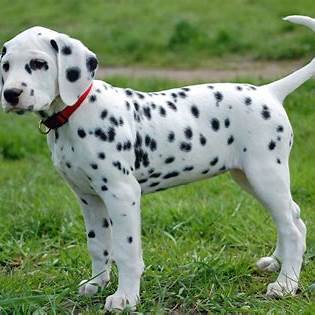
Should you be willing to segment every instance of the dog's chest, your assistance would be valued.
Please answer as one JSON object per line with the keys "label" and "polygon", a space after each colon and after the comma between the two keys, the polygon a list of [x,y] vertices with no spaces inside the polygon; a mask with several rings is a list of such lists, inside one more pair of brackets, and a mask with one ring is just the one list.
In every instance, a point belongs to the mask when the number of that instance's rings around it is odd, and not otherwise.
{"label": "dog's chest", "polygon": [[88,192],[90,192],[94,189],[91,188],[90,181],[83,166],[83,159],[81,149],[80,147],[76,145],[75,141],[71,138],[60,136],[60,133],[53,131],[49,137],[48,142],[51,153],[51,157],[54,165],[58,172],[69,182],[71,186],[75,186],[81,190]]}

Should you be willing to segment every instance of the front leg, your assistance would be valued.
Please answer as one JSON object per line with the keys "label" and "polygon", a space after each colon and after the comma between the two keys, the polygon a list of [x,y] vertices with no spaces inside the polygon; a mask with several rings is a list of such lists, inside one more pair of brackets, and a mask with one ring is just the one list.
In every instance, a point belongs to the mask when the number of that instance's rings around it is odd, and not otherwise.
{"label": "front leg", "polygon": [[113,258],[117,265],[119,278],[117,291],[112,295],[107,297],[105,306],[106,310],[123,309],[127,307],[134,309],[139,300],[140,280],[144,267],[142,256],[141,241],[140,206],[141,189],[136,179],[131,175],[123,177],[123,181],[116,183],[111,188],[110,184],[107,191],[101,193],[112,221],[112,236]]}
{"label": "front leg", "polygon": [[102,199],[94,195],[81,193],[76,190],[77,195],[78,195],[83,213],[86,228],[88,249],[92,260],[92,275],[91,280],[84,280],[80,282],[79,293],[82,295],[92,295],[96,293],[99,287],[102,288],[110,281],[111,257],[111,221],[104,203]]}

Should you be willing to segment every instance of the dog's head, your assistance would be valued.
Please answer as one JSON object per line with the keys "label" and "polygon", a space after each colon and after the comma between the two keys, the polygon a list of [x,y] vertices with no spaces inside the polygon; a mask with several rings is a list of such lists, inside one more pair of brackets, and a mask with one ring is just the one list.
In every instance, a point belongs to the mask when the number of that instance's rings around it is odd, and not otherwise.
{"label": "dog's head", "polygon": [[93,53],[79,41],[68,36],[42,27],[32,27],[18,35],[4,44],[1,57],[0,74],[0,79],[1,102],[5,111],[12,111],[20,113],[26,111],[43,111],[49,109],[50,105],[58,95],[66,105],[72,105],[88,87],[94,78],[97,67],[97,60],[95,54]]}

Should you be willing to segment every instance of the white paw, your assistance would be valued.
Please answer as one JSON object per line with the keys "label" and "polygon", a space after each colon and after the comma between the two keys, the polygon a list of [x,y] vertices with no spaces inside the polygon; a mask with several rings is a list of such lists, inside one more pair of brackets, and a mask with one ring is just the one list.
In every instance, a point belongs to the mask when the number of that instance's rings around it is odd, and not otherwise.
{"label": "white paw", "polygon": [[135,311],[136,309],[136,305],[137,305],[139,301],[139,297],[136,295],[131,296],[124,294],[118,293],[116,292],[115,294],[111,295],[106,298],[105,309],[107,311],[119,310],[123,310],[126,308],[131,311]]}
{"label": "white paw", "polygon": [[292,281],[287,281],[284,283],[276,282],[268,284],[266,296],[269,297],[273,298],[282,297],[285,295],[295,295],[296,291],[297,291],[298,285],[296,282]]}
{"label": "white paw", "polygon": [[102,280],[99,282],[94,280],[88,281],[89,280],[84,280],[80,282],[79,287],[79,294],[81,295],[90,296],[95,294],[98,292],[99,288],[103,289],[108,282],[109,281],[103,280]]}
{"label": "white paw", "polygon": [[281,270],[280,269],[280,263],[275,257],[271,256],[272,257],[263,257],[259,259],[256,263],[257,268],[263,271],[273,272]]}

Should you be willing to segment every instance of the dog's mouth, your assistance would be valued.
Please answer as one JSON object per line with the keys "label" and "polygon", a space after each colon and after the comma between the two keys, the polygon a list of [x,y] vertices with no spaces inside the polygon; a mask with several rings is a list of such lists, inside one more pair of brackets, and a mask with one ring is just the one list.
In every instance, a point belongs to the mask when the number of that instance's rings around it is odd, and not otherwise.
{"label": "dog's mouth", "polygon": [[5,108],[4,112],[5,111],[7,113],[15,113],[19,115],[22,115],[26,113],[27,112],[32,112],[34,108],[34,105],[30,105],[26,108],[22,108],[24,109],[17,107],[11,107]]}

